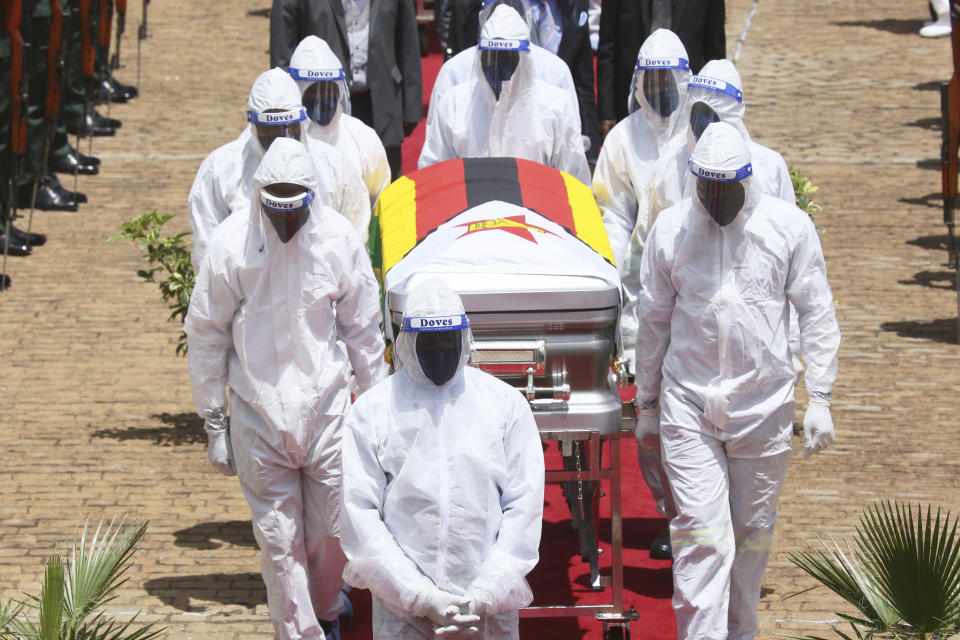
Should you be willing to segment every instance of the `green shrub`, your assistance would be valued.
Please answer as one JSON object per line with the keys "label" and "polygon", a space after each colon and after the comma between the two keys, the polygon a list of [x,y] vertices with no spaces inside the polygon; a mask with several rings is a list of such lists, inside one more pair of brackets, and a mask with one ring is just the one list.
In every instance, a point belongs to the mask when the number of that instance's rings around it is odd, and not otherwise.
{"label": "green shrub", "polygon": [[[136,274],[146,281],[158,284],[163,301],[168,302],[171,313],[168,320],[176,320],[182,325],[188,310],[190,298],[195,282],[195,276],[191,261],[191,251],[188,239],[190,232],[183,232],[170,236],[161,236],[162,227],[172,218],[174,214],[160,214],[156,210],[149,212],[145,212],[128,222],[123,223],[120,233],[108,239],[109,243],[123,238],[133,240],[145,254],[152,268],[138,270]],[[187,351],[186,335],[181,330],[176,350],[177,355],[185,355]]]}

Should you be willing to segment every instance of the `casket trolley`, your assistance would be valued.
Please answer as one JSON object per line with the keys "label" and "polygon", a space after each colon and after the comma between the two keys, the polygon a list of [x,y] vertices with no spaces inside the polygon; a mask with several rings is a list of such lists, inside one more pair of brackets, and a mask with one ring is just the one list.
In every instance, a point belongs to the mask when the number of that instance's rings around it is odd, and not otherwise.
{"label": "casket trolley", "polygon": [[[414,172],[396,181],[380,195],[371,232],[371,257],[383,285],[388,340],[397,333],[407,293],[426,278],[440,278],[462,297],[476,342],[469,362],[515,386],[529,400],[543,441],[560,443],[564,469],[547,469],[546,481],[562,484],[580,537],[580,554],[591,566],[591,588],[610,591],[610,603],[529,607],[520,611],[522,617],[594,616],[603,622],[604,638],[629,638],[629,622],[637,617],[636,609],[624,610],[623,589],[620,438],[631,437],[636,414],[632,402],[622,403],[617,385],[618,321],[621,301],[619,279],[598,207],[589,188],[567,174],[533,162],[511,158],[455,159]],[[602,479],[610,482],[612,575],[600,575],[595,525],[596,503],[594,497]],[[609,444],[609,461],[601,465],[602,444]]]}

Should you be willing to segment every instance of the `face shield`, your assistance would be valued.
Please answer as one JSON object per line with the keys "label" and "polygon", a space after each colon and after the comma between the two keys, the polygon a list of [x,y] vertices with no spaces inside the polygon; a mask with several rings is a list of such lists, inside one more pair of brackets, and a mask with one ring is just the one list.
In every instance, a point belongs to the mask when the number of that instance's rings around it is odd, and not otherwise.
{"label": "face shield", "polygon": [[314,198],[314,193],[300,185],[284,183],[265,186],[260,193],[261,209],[264,216],[275,230],[279,238],[283,243],[287,243],[306,223],[310,212],[310,205]]}
{"label": "face shield", "polygon": [[306,118],[306,110],[301,108],[286,111],[273,109],[262,112],[247,110],[247,120],[254,125],[256,136],[263,150],[266,151],[274,140],[278,138],[291,138],[300,141],[301,129],[301,124]]}
{"label": "face shield", "polygon": [[677,110],[685,96],[686,89],[690,76],[689,65],[687,59],[674,57],[654,58],[640,57],[635,68],[635,72],[631,87],[630,100],[630,113],[640,107],[666,123]]}
{"label": "face shield", "polygon": [[290,74],[302,90],[302,102],[310,120],[321,126],[326,126],[333,122],[338,112],[338,108],[343,105],[342,112],[348,111],[345,104],[347,94],[345,74],[342,68],[332,69],[320,69],[296,68],[290,67]]}
{"label": "face shield", "polygon": [[739,121],[742,111],[742,92],[731,83],[721,80],[704,76],[695,76],[689,84],[687,101],[690,105],[688,122],[689,127],[690,142],[695,145],[709,124],[716,122],[725,121],[733,124]]}
{"label": "face shield", "polygon": [[746,190],[742,181],[752,175],[752,166],[749,162],[735,170],[723,170],[709,169],[698,164],[692,158],[688,163],[696,182],[696,197],[707,213],[719,226],[724,227],[732,222],[744,207],[746,200]]}
{"label": "face shield", "polygon": [[463,353],[464,333],[469,327],[467,316],[463,313],[446,316],[419,316],[405,317],[400,331],[415,335],[414,346],[415,356],[423,375],[436,386],[442,386],[452,379],[460,369]]}
{"label": "face shield", "polygon": [[530,45],[528,40],[496,38],[481,38],[478,48],[482,73],[490,86],[497,100],[499,100],[504,84],[512,79],[520,63],[520,56],[528,54]]}

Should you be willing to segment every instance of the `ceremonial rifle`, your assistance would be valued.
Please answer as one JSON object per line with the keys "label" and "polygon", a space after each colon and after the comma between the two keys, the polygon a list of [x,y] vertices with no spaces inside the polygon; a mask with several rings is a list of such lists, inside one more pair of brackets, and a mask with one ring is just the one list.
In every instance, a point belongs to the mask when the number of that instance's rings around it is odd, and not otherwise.
{"label": "ceremonial rifle", "polygon": [[960,0],[950,0],[952,53],[953,73],[950,81],[941,85],[942,136],[941,155],[943,203],[943,220],[947,227],[948,261],[943,265],[956,271],[956,279],[958,290],[956,339],[960,343],[960,254],[955,231],[955,216],[958,192],[958,152],[960,152]]}
{"label": "ceremonial rifle", "polygon": [[148,7],[150,0],[143,0],[142,5],[142,12],[141,23],[138,28],[138,39],[137,62],[137,88],[139,89],[140,82],[141,60],[141,46],[143,41],[149,37],[147,30],[147,23]]}
{"label": "ceremonial rifle", "polygon": [[121,68],[120,60],[121,44],[122,37],[125,31],[125,20],[127,8],[127,0],[116,0],[115,7],[117,19],[116,38],[116,50],[110,59],[110,69],[115,70]]}
{"label": "ceremonial rifle", "polygon": [[23,176],[23,157],[26,150],[28,77],[24,54],[25,44],[20,32],[20,27],[22,16],[22,0],[2,0],[3,22],[10,39],[11,48],[9,89],[11,101],[11,137],[10,144],[11,164],[14,168],[8,184],[8,207],[5,225],[5,240],[3,250],[3,263],[0,273],[4,279],[0,284],[0,289],[4,288],[5,282],[6,266],[12,222],[16,216],[16,185]]}
{"label": "ceremonial rifle", "polygon": [[27,230],[28,235],[32,228],[32,220],[35,207],[39,183],[47,174],[49,163],[49,156],[60,108],[62,90],[61,83],[65,61],[65,47],[63,41],[63,13],[61,0],[49,0],[51,19],[48,39],[46,96],[44,108],[44,143],[41,170],[35,174],[32,191]]}

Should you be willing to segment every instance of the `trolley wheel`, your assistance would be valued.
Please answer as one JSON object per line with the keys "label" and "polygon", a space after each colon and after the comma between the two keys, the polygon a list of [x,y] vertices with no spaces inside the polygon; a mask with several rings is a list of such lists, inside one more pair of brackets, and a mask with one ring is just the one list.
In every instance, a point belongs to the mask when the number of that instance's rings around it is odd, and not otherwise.
{"label": "trolley wheel", "polygon": [[630,640],[630,635],[628,623],[614,623],[610,625],[605,623],[602,636],[604,640]]}

